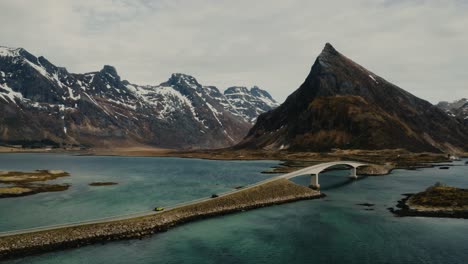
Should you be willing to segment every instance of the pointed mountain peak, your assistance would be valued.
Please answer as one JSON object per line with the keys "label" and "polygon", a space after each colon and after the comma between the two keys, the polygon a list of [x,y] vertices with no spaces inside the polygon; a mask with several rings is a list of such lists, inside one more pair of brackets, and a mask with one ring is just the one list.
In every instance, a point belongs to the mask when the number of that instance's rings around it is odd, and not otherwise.
{"label": "pointed mountain peak", "polygon": [[186,74],[180,73],[173,73],[170,78],[166,83],[170,85],[185,85],[195,89],[198,87],[202,87],[201,86],[196,79],[192,76]]}
{"label": "pointed mountain peak", "polygon": [[314,64],[319,63],[322,67],[326,68],[330,67],[331,64],[335,64],[333,62],[337,59],[343,56],[329,43],[326,43],[326,44],[322,51],[318,57],[316,63]]}
{"label": "pointed mountain peak", "polygon": [[329,43],[326,43],[325,46],[322,51],[322,54],[326,54],[337,55],[340,53]]}
{"label": "pointed mountain peak", "polygon": [[117,77],[118,75],[118,74],[115,67],[108,65],[104,65],[102,70],[99,72],[103,73],[107,73],[113,76]]}
{"label": "pointed mountain peak", "polygon": [[251,94],[257,97],[265,97],[273,101],[274,102],[276,102],[269,93],[265,90],[261,89],[257,86],[253,86],[250,90]]}

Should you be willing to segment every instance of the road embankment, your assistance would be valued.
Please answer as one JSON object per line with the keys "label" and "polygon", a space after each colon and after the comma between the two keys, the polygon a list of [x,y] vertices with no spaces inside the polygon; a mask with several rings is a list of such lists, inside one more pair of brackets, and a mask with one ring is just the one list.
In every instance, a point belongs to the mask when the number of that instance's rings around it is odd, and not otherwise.
{"label": "road embankment", "polygon": [[0,259],[19,257],[56,250],[79,247],[95,243],[116,240],[140,238],[159,232],[164,231],[176,225],[199,219],[278,204],[301,200],[318,198],[323,197],[321,193],[293,183],[285,179],[279,179],[246,188],[233,193],[195,203],[172,208],[165,211],[141,217],[89,224],[81,224],[60,228],[0,237]]}

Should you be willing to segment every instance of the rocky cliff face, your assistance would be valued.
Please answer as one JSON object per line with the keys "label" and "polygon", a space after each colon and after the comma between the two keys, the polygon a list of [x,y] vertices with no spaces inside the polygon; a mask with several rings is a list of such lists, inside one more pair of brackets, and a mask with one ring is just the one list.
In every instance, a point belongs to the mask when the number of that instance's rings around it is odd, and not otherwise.
{"label": "rocky cliff face", "polygon": [[450,102],[443,101],[438,103],[437,106],[438,107],[444,111],[450,116],[462,120],[467,126],[468,124],[468,99],[464,98],[459,100],[450,103]]}
{"label": "rocky cliff face", "polygon": [[401,148],[413,151],[446,151],[455,152],[468,149],[468,132],[465,126],[458,120],[449,117],[440,109],[392,84],[349,59],[327,44],[313,65],[310,73],[303,84],[279,107],[258,117],[258,121],[241,143],[236,146],[240,148],[256,148],[325,151],[333,148],[354,149],[388,149]]}
{"label": "rocky cliff face", "polygon": [[[23,49],[16,49],[0,47],[0,143],[7,144],[38,145],[53,145],[68,144],[92,146],[104,146],[146,144],[162,147],[177,148],[212,148],[229,146],[241,140],[252,125],[251,121],[255,116],[248,116],[227,97],[215,87],[201,85],[191,76],[183,74],[174,74],[165,82],[159,85],[151,86],[136,85],[121,79],[114,67],[105,65],[101,71],[79,74],[69,73],[65,68],[57,67],[42,57],[36,57]],[[265,96],[266,92],[259,89],[260,96]]]}

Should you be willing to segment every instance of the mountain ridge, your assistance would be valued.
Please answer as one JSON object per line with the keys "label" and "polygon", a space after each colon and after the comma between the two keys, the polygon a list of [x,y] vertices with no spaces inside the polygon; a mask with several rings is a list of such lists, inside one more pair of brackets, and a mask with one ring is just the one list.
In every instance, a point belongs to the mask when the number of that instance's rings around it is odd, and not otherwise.
{"label": "mountain ridge", "polygon": [[179,148],[208,148],[229,146],[240,140],[251,126],[251,117],[240,112],[231,103],[228,98],[215,87],[202,85],[192,76],[179,73],[172,74],[168,80],[158,85],[137,85],[121,79],[114,66],[104,65],[102,70],[84,73],[69,73],[65,68],[56,66],[43,57],[37,57],[21,48],[12,48],[0,47],[0,122],[0,142],[54,142],[58,144],[84,145],[88,146],[126,144],[147,144],[160,147]]}
{"label": "mountain ridge", "polygon": [[468,99],[466,98],[461,98],[463,99],[456,100],[452,102],[443,101],[439,102],[436,106],[447,113],[449,116],[460,119],[461,120],[466,124],[468,125]]}

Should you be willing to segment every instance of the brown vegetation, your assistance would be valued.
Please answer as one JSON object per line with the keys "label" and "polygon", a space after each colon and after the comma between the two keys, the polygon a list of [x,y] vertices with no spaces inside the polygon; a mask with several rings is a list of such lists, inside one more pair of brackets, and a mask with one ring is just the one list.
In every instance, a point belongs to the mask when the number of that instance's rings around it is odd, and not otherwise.
{"label": "brown vegetation", "polygon": [[35,182],[41,182],[45,181],[52,180],[62,177],[69,176],[70,174],[64,171],[58,170],[37,170],[33,172],[5,171],[0,171],[0,184],[12,184],[14,186],[0,187],[0,198],[15,197],[30,195],[39,193],[44,192],[54,192],[67,190],[70,186],[67,184],[40,184]]}
{"label": "brown vegetation", "polygon": [[46,181],[51,180],[62,177],[69,176],[69,173],[59,170],[37,170],[33,172],[4,171],[0,171],[0,183],[22,183],[29,182]]}
{"label": "brown vegetation", "polygon": [[33,184],[29,183],[27,184],[21,184],[10,187],[0,187],[0,198],[17,197],[30,195],[39,193],[44,192],[54,192],[63,191],[67,190],[70,186],[69,184]]}
{"label": "brown vegetation", "polygon": [[430,187],[424,191],[411,196],[407,203],[411,207],[441,208],[444,208],[452,210],[468,210],[468,189],[460,189],[458,188],[440,185],[437,185]]}

